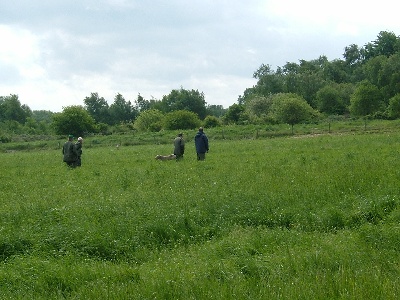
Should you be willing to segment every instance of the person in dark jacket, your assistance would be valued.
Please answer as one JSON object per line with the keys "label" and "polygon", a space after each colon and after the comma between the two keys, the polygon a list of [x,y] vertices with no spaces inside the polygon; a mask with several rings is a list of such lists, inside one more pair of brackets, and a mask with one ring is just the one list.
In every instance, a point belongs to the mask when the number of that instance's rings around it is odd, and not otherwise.
{"label": "person in dark jacket", "polygon": [[77,155],[76,166],[81,166],[81,162],[82,148],[83,139],[82,137],[78,137],[77,142],[75,144],[75,148]]}
{"label": "person in dark jacket", "polygon": [[77,158],[77,154],[75,146],[73,142],[73,137],[74,136],[70,135],[68,136],[68,140],[64,143],[62,151],[63,156],[63,160],[67,165],[71,167],[75,167],[75,165]]}
{"label": "person in dark jacket", "polygon": [[182,159],[183,157],[184,152],[185,148],[185,143],[183,139],[183,133],[179,133],[177,137],[174,140],[174,153],[172,153],[176,156],[176,160]]}
{"label": "person in dark jacket", "polygon": [[195,136],[195,146],[197,154],[197,160],[205,160],[205,153],[209,151],[209,146],[208,139],[204,132],[202,127],[200,127],[199,130]]}

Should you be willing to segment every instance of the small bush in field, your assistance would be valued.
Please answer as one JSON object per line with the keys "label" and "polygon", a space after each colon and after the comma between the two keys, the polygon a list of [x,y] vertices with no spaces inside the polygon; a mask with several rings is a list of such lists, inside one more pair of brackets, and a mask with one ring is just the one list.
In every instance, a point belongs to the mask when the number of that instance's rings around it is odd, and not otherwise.
{"label": "small bush in field", "polygon": [[220,126],[221,124],[221,123],[220,119],[214,116],[208,116],[204,119],[203,124],[203,126],[206,128],[210,128]]}
{"label": "small bush in field", "polygon": [[193,129],[200,126],[200,120],[197,114],[194,113],[189,111],[183,110],[180,110],[176,111],[170,112],[165,115],[164,122],[164,128],[168,130],[191,129]]}

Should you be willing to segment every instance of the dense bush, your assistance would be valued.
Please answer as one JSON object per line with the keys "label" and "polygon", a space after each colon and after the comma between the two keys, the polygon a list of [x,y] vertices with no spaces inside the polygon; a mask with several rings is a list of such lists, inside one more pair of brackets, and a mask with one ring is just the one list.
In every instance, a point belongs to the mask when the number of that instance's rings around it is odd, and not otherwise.
{"label": "dense bush", "polygon": [[208,116],[204,119],[203,124],[203,126],[207,128],[209,128],[216,127],[221,125],[221,123],[220,119],[214,116]]}
{"label": "dense bush", "polygon": [[3,143],[7,143],[11,142],[11,137],[7,135],[3,134],[0,134],[0,142]]}
{"label": "dense bush", "polygon": [[134,124],[134,128],[135,128],[140,131],[157,131],[161,130],[162,126],[162,123],[164,119],[164,114],[160,111],[155,109],[151,109],[142,112],[135,121]]}
{"label": "dense bush", "polygon": [[164,128],[168,130],[191,129],[193,129],[200,126],[201,122],[197,114],[194,113],[189,111],[183,110],[177,110],[179,111],[174,111],[166,114],[164,120]]}

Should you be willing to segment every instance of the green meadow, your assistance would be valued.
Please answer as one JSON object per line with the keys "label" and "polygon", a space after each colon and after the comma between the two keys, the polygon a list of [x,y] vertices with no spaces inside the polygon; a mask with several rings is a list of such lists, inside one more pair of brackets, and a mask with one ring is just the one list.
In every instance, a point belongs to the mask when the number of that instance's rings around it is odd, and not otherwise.
{"label": "green meadow", "polygon": [[155,161],[155,155],[172,153],[172,143],[137,145],[122,142],[119,148],[106,144],[95,146],[94,138],[85,139],[81,168],[69,169],[62,162],[61,150],[57,147],[31,151],[3,151],[0,156],[0,299],[394,299],[400,299],[400,130],[370,133],[316,134],[268,138],[216,139],[210,136],[210,150],[204,162],[196,161],[192,137],[196,132],[188,132],[184,161]]}

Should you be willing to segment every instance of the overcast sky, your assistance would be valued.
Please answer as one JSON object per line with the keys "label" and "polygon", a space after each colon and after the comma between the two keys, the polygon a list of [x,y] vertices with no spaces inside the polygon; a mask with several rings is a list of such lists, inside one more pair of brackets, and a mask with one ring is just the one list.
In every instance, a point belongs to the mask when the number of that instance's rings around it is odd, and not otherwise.
{"label": "overcast sky", "polygon": [[400,36],[400,23],[398,17],[400,5],[398,1],[382,0],[375,2],[352,0],[323,1],[319,0],[103,0],[0,0],[0,96],[18,94],[21,104],[26,104],[33,110],[62,111],[63,107],[71,105],[83,105],[83,99],[95,91],[111,105],[117,92],[133,103],[139,93],[146,99],[160,99],[174,89],[194,89],[204,93],[207,104],[219,104],[226,108],[235,103],[244,90],[257,82],[251,77],[262,63],[271,65],[272,69],[290,62],[315,59],[324,54],[329,60],[342,59],[345,47],[354,44],[361,46],[376,39],[380,31],[390,31]]}

